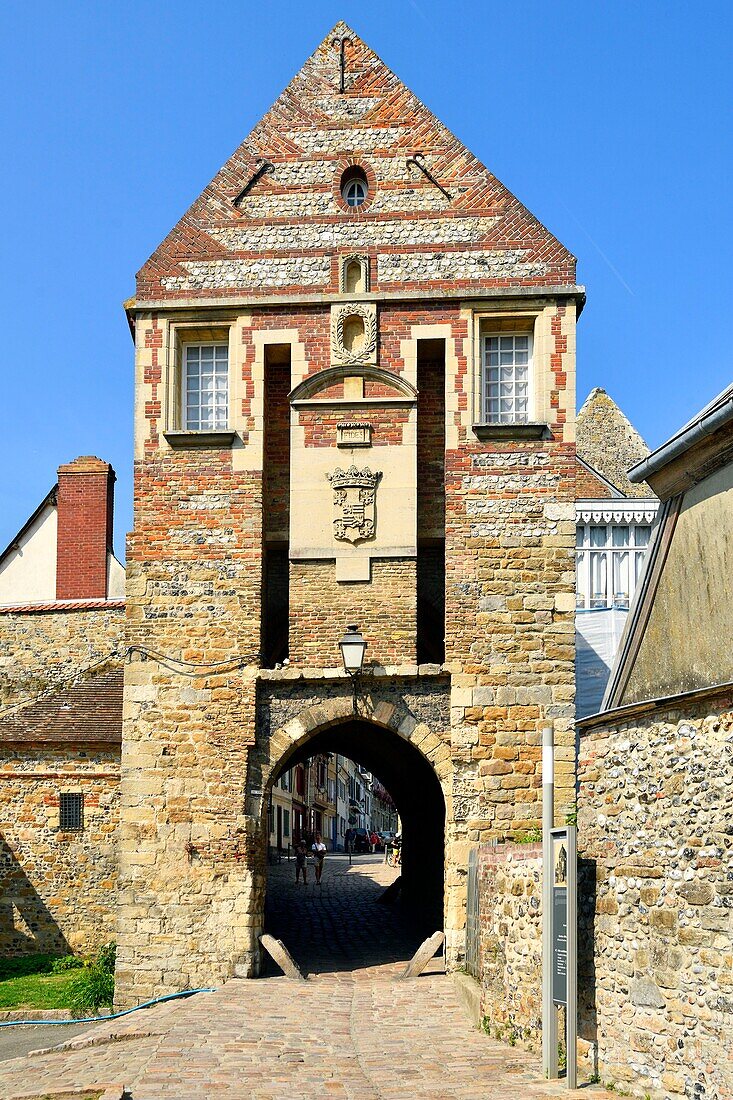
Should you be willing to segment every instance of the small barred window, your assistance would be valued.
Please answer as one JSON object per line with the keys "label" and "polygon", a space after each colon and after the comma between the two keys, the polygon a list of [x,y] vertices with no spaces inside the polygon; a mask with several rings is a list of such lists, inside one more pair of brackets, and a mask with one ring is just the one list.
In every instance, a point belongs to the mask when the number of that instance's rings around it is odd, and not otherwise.
{"label": "small barred window", "polygon": [[83,829],[83,793],[61,793],[59,797],[59,829],[65,831]]}

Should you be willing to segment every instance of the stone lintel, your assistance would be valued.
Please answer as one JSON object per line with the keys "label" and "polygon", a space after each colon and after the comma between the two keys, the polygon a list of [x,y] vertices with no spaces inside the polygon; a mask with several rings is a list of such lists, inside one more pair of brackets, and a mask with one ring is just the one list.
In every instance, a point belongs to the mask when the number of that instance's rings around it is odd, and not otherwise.
{"label": "stone lintel", "polygon": [[[450,677],[450,669],[445,665],[427,663],[418,665],[373,666],[365,668],[360,677],[361,684],[366,685],[373,679],[413,679],[417,678],[444,679]],[[299,668],[292,666],[280,669],[259,669],[256,678],[261,681],[291,681],[295,680],[316,681],[350,680],[349,676],[343,668],[335,667]]]}

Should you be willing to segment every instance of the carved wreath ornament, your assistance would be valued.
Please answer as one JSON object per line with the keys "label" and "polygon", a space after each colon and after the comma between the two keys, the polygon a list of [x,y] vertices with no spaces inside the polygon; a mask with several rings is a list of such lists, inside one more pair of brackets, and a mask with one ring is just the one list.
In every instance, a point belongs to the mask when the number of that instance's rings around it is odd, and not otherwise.
{"label": "carved wreath ornament", "polygon": [[[340,362],[357,364],[373,361],[376,352],[377,328],[376,312],[373,306],[366,306],[359,304],[351,304],[338,310],[332,320],[331,342],[333,359]],[[355,337],[354,333],[355,324],[357,329]]]}
{"label": "carved wreath ornament", "polygon": [[377,486],[382,476],[381,471],[373,472],[367,467],[360,471],[352,464],[347,471],[340,468],[326,475],[334,491],[334,537],[338,540],[356,542],[374,537],[376,524],[376,494]]}

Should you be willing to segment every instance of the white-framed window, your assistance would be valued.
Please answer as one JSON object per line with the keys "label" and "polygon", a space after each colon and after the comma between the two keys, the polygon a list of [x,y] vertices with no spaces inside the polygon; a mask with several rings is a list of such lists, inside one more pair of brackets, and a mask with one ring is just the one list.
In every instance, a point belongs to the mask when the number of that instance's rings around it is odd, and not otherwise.
{"label": "white-framed window", "polygon": [[576,543],[577,586],[576,591],[576,606],[581,609],[628,608],[640,578],[651,534],[651,525],[637,523],[595,524],[578,524]]}
{"label": "white-framed window", "polygon": [[287,771],[283,773],[280,779],[280,786],[283,791],[289,792],[292,790],[291,775],[291,771]]}
{"label": "white-framed window", "polygon": [[228,345],[216,343],[184,344],[183,351],[182,388],[182,423],[185,430],[194,431],[219,431],[228,428]]}
{"label": "white-framed window", "polygon": [[347,180],[342,187],[342,196],[347,205],[351,207],[356,207],[360,206],[365,202],[368,192],[368,186],[365,179],[355,177]]}
{"label": "white-framed window", "polygon": [[501,332],[497,333],[485,333],[482,338],[482,421],[487,424],[527,423],[530,418],[532,351],[532,335],[528,332]]}

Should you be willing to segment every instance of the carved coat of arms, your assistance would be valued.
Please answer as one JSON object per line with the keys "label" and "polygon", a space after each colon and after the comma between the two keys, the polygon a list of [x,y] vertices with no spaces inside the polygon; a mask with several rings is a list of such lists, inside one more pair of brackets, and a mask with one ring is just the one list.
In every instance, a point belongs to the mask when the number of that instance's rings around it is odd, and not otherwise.
{"label": "carved coat of arms", "polygon": [[381,471],[373,472],[367,467],[360,471],[352,464],[347,471],[340,468],[326,475],[330,482],[334,491],[334,537],[339,540],[355,543],[373,537],[375,533],[376,519],[376,492],[378,483],[382,476]]}

